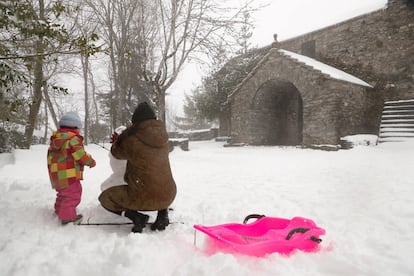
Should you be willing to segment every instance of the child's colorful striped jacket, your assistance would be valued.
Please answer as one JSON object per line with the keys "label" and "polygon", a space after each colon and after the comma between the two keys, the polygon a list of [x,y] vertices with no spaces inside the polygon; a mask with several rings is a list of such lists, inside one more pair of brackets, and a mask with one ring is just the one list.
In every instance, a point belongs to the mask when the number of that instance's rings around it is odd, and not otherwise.
{"label": "child's colorful striped jacket", "polygon": [[63,189],[72,183],[83,179],[83,172],[84,166],[95,166],[95,160],[84,150],[83,139],[78,130],[72,129],[61,128],[53,133],[50,139],[50,144],[47,156],[49,176],[53,188],[57,190]]}

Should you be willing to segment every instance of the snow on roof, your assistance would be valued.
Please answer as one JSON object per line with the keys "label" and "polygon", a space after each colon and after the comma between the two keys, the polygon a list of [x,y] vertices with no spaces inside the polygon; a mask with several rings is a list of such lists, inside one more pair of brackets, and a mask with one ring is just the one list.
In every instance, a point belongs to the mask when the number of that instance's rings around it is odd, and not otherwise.
{"label": "snow on roof", "polygon": [[328,75],[333,78],[349,82],[368,87],[372,87],[371,85],[356,77],[345,72],[340,70],[318,61],[309,57],[294,53],[286,50],[280,49],[279,48],[279,52],[290,57],[299,61],[300,62],[304,63],[309,66],[313,67],[314,69],[319,70],[323,73]]}

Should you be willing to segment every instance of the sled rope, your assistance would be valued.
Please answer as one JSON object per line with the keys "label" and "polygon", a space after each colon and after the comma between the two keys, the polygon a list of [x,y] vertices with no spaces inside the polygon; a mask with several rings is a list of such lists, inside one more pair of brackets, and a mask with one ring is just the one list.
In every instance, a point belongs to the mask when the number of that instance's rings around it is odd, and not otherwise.
{"label": "sled rope", "polygon": [[[126,225],[133,225],[133,223],[131,222],[113,223],[115,222],[104,222],[92,223],[86,222],[88,223],[83,223],[77,224],[75,225],[86,226],[102,226],[109,225],[107,226]],[[184,222],[171,222],[167,225],[176,224],[184,224]],[[154,223],[148,222],[147,221],[146,225],[150,225]]]}
{"label": "sled rope", "polygon": [[[131,225],[135,224],[131,221],[132,222],[90,222],[90,218],[84,223],[80,223],[76,225],[87,226],[101,226],[109,225],[107,226],[126,225]],[[184,224],[184,222],[171,222],[167,225],[174,224]],[[147,222],[146,225],[150,225],[154,223],[152,222]]]}
{"label": "sled rope", "polygon": [[[86,226],[91,226],[108,225],[131,225],[134,223],[130,222],[117,223],[113,222],[109,222],[93,223],[88,222],[84,223],[81,223],[77,225]],[[145,223],[148,224],[150,223]]]}

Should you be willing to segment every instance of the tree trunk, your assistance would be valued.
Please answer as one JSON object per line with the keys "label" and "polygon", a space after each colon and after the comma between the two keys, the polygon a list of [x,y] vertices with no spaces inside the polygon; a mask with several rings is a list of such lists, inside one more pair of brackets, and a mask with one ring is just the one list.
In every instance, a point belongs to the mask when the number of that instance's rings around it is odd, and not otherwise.
{"label": "tree trunk", "polygon": [[158,118],[164,122],[165,124],[166,120],[166,104],[165,97],[166,93],[165,89],[162,88],[156,85],[154,88],[155,95],[157,95],[155,100],[158,111]]}
{"label": "tree trunk", "polygon": [[45,119],[44,128],[45,126],[43,139],[42,143],[46,143],[48,136],[48,130],[47,132],[49,123],[48,116],[48,109],[47,105],[44,105]]}
{"label": "tree trunk", "polygon": [[110,50],[110,54],[109,54],[111,62],[112,76],[112,82],[114,86],[112,92],[114,96],[112,97],[111,101],[112,113],[111,115],[113,119],[112,122],[112,128],[115,129],[120,125],[119,122],[120,121],[118,111],[118,105],[120,94],[120,90],[119,86],[117,70],[116,61],[114,50],[114,43],[112,37],[110,37],[109,40]]}
{"label": "tree trunk", "polygon": [[[33,92],[33,96],[31,104],[30,103],[29,117],[26,123],[25,130],[25,140],[23,144],[25,148],[29,148],[32,143],[34,130],[39,112],[42,99],[43,73],[43,58],[41,55],[44,51],[44,47],[41,36],[36,43],[36,52],[40,56],[35,57],[34,64],[34,75]],[[39,17],[41,20],[44,19],[44,4],[43,0],[39,0]]]}
{"label": "tree trunk", "polygon": [[92,91],[92,100],[93,106],[95,113],[95,123],[99,124],[99,110],[96,98],[96,87],[93,74],[89,66],[88,65],[88,70],[89,78],[91,86]]}
{"label": "tree trunk", "polygon": [[51,114],[55,127],[56,128],[60,127],[59,126],[55,110],[49,96],[47,86],[44,86],[43,93],[45,102]]}
{"label": "tree trunk", "polygon": [[88,129],[89,107],[89,103],[88,94],[89,96],[88,89],[88,75],[89,67],[88,69],[89,63],[89,58],[88,54],[82,54],[81,57],[82,66],[83,70],[84,88],[84,98],[85,96],[84,103],[85,114],[84,123],[84,143],[88,145],[89,127]]}
{"label": "tree trunk", "polygon": [[29,117],[25,129],[25,140],[24,147],[29,148],[32,143],[33,139],[33,135],[35,126],[37,122],[37,118],[39,113],[40,107],[42,100],[42,93],[43,71],[43,63],[39,57],[35,64],[34,71],[34,75],[33,96],[32,101],[30,105]]}
{"label": "tree trunk", "polygon": [[122,57],[118,62],[118,73],[119,83],[118,87],[120,88],[118,92],[119,93],[118,104],[117,110],[119,118],[118,126],[121,125],[125,125],[127,121],[125,109],[126,109],[126,84],[124,66],[125,68],[124,62]]}

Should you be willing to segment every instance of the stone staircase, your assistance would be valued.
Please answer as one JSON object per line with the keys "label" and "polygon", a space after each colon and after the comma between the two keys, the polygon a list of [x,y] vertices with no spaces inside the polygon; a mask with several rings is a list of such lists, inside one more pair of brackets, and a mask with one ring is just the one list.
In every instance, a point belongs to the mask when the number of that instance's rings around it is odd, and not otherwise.
{"label": "stone staircase", "polygon": [[396,142],[405,141],[409,139],[414,139],[414,99],[410,100],[388,101],[384,103],[384,107],[382,115],[378,143],[391,142]]}

